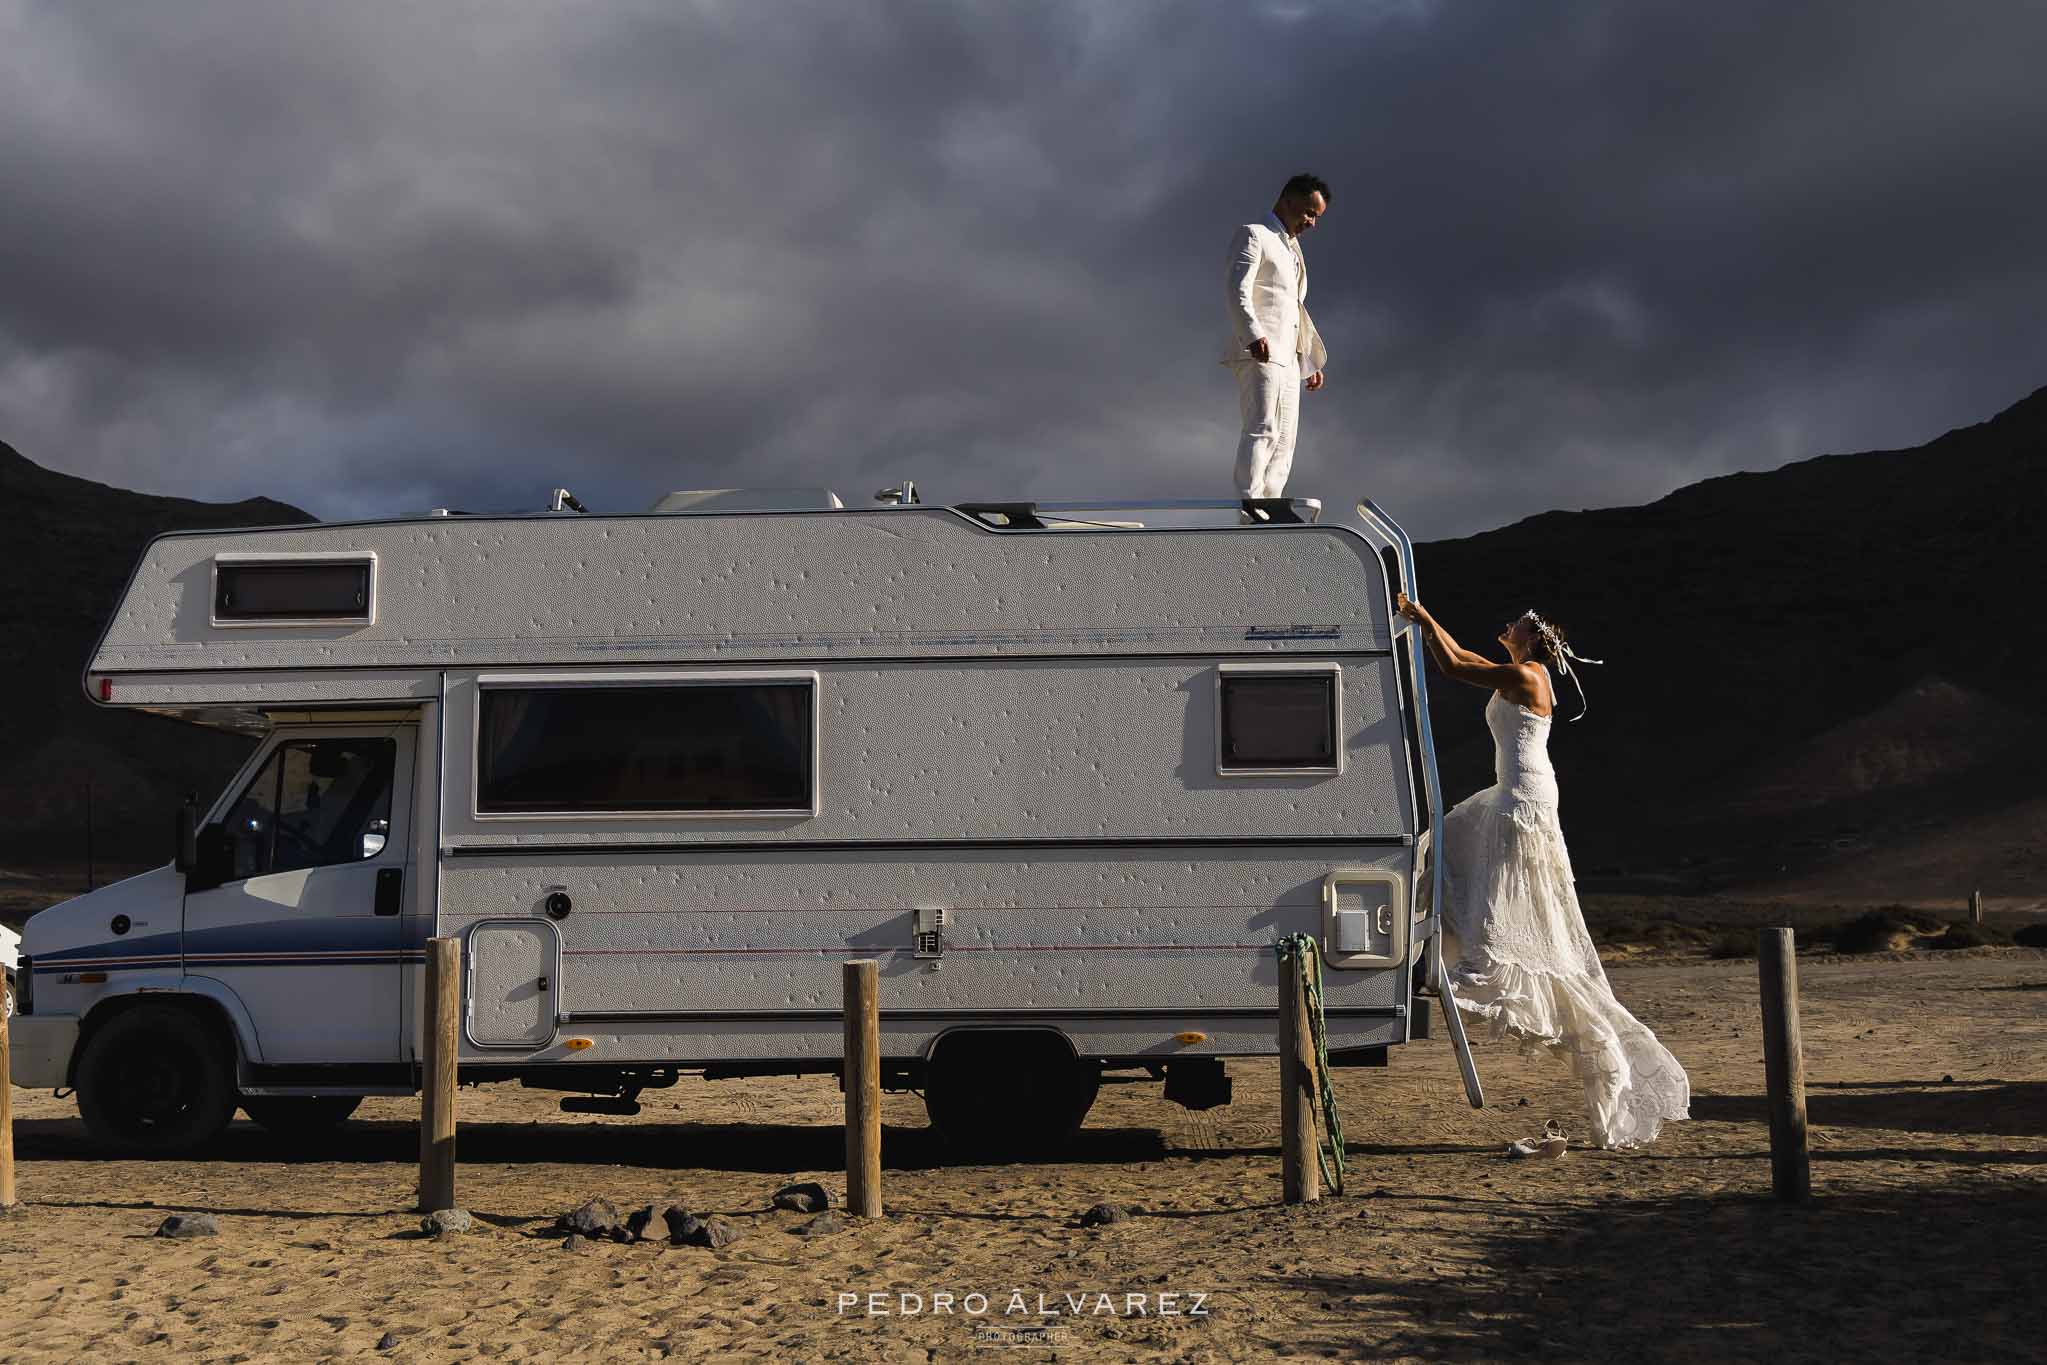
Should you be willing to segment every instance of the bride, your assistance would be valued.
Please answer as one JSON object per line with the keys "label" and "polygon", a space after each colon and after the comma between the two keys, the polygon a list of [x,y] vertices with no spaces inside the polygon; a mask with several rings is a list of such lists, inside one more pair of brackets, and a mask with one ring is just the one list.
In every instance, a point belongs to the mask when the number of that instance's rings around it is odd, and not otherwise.
{"label": "bride", "polygon": [[1445,924],[1455,965],[1448,974],[1459,1008],[1490,1026],[1492,1033],[1543,1045],[1568,1057],[1585,1089],[1595,1141],[1604,1148],[1629,1148],[1655,1139],[1664,1121],[1688,1118],[1689,1082],[1677,1059],[1614,996],[1582,917],[1558,814],[1558,789],[1546,748],[1555,705],[1550,668],[1576,681],[1570,648],[1557,628],[1529,610],[1498,635],[1510,662],[1497,662],[1460,646],[1421,604],[1400,595],[1399,612],[1420,627],[1431,657],[1446,676],[1492,691],[1485,714],[1496,748],[1496,783],[1453,807],[1443,820]]}

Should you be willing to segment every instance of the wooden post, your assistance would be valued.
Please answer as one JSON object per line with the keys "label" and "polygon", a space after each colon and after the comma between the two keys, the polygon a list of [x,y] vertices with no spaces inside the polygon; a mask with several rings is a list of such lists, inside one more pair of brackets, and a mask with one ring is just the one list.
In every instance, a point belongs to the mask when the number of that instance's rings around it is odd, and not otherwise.
{"label": "wooden post", "polygon": [[4,1010],[0,1010],[0,1214],[11,1210],[16,1202],[13,1135],[12,1131],[11,1062],[9,1023]]}
{"label": "wooden post", "polygon": [[1321,1197],[1315,1106],[1315,1062],[1311,1051],[1313,1044],[1299,964],[1291,958],[1279,959],[1279,1051],[1283,1201],[1289,1204],[1315,1202]]}
{"label": "wooden post", "polygon": [[882,1215],[878,1002],[878,968],[876,960],[846,961],[842,967],[844,1030],[843,1070],[848,1212],[857,1217],[876,1218]]}
{"label": "wooden post", "polygon": [[1969,903],[1969,911],[1971,923],[1979,926],[1983,923],[1984,911],[1983,895],[1980,889],[1972,892]]}
{"label": "wooden post", "polygon": [[1791,928],[1764,928],[1759,931],[1758,953],[1774,1195],[1781,1202],[1803,1202],[1810,1197],[1810,1172],[1794,934]]}
{"label": "wooden post", "polygon": [[423,1085],[421,1103],[419,1185],[419,1208],[424,1213],[455,1207],[456,1113],[455,1097],[459,1018],[458,1002],[460,977],[459,941],[438,936],[427,940],[422,1032]]}

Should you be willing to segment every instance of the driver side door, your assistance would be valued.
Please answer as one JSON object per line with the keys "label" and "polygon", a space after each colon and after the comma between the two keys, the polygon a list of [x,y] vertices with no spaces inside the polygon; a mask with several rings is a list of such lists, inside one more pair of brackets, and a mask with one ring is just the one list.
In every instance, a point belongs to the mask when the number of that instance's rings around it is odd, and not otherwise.
{"label": "driver side door", "polygon": [[183,906],[186,975],[216,979],[240,999],[252,1018],[265,1064],[401,1062],[402,915],[412,813],[413,726],[307,728],[278,735],[221,817],[203,833],[199,875],[190,879]]}

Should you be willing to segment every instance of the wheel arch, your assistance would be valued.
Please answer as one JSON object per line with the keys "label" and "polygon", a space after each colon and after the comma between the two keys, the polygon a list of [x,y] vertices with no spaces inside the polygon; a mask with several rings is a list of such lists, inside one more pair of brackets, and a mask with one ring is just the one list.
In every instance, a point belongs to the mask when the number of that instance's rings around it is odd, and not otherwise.
{"label": "wheel arch", "polygon": [[1052,1024],[1024,1024],[1003,1022],[985,1024],[969,1023],[948,1026],[933,1037],[925,1048],[924,1057],[927,1066],[935,1062],[942,1050],[951,1043],[998,1045],[1006,1041],[1017,1040],[1041,1044],[1047,1041],[1056,1041],[1077,1064],[1082,1058],[1065,1030]]}
{"label": "wheel arch", "polygon": [[101,998],[82,1019],[66,1070],[66,1085],[76,1087],[78,1064],[92,1038],[112,1020],[143,1006],[156,1005],[179,1009],[194,1016],[226,1042],[238,1078],[242,1062],[260,1062],[253,1023],[242,1001],[221,983],[205,978],[165,976],[159,979],[136,981],[121,993]]}

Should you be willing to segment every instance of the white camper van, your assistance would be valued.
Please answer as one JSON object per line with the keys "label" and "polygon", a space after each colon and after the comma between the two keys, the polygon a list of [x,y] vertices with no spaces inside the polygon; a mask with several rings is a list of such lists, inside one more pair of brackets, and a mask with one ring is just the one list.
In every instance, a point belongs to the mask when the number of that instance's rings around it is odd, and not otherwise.
{"label": "white camper van", "polygon": [[1328,1044],[1335,1065],[1377,1065],[1427,1023],[1413,990],[1435,925],[1422,857],[1437,806],[1417,643],[1389,610],[1412,556],[1403,534],[1368,502],[1339,524],[1308,500],[1151,505],[997,504],[738,511],[733,497],[675,496],[647,515],[585,515],[561,492],[552,511],[163,534],[145,550],[83,679],[92,700],[261,736],[247,764],[205,811],[185,811],[175,863],[43,911],[27,924],[12,1057],[17,1085],[74,1089],[91,1132],[130,1150],[184,1150],[215,1135],[236,1109],[283,1133],[339,1124],[364,1097],[416,1091],[423,943],[438,934],[463,944],[461,1078],[558,1089],[566,1109],[632,1113],[640,1091],[679,1079],[835,1073],[841,1057],[840,963],[879,959],[884,1083],[921,1090],[933,1121],[961,1143],[1069,1132],[1086,1114],[1104,1074],[1154,1079],[1192,1108],[1228,1101],[1223,1058],[1274,1052],[1278,938],[1314,934],[1325,955]]}

